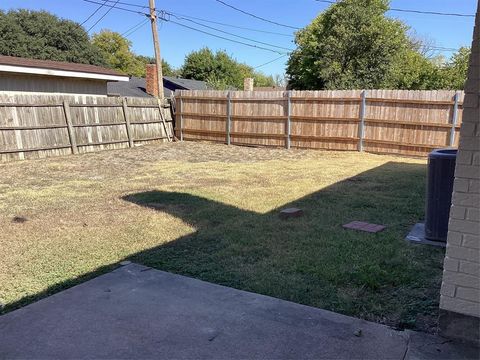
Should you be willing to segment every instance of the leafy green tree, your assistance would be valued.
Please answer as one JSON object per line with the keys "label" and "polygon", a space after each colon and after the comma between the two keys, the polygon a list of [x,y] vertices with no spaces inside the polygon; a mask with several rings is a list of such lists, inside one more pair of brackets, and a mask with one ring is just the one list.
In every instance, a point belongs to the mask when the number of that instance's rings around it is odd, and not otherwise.
{"label": "leafy green tree", "polygon": [[402,57],[407,57],[404,61],[410,62],[412,54],[405,53],[411,51],[413,46],[406,33],[408,29],[406,25],[397,20],[389,18],[385,15],[389,4],[388,0],[344,0],[334,4],[321,14],[309,25],[296,34],[297,49],[291,54],[287,67],[291,87],[301,89],[338,89],[361,88],[381,88],[390,82],[389,77],[392,71],[399,71],[394,67]]}
{"label": "leafy green tree", "polygon": [[[166,76],[170,76],[174,77],[178,76],[178,70],[177,70],[170,65],[166,60],[162,58],[162,67],[163,75]],[[146,68],[145,65],[148,64],[155,64],[155,58],[150,56],[136,55],[137,59],[144,65],[144,69]],[[145,75],[145,71],[142,76],[143,78]]]}
{"label": "leafy green tree", "polygon": [[470,53],[471,52],[470,48],[462,47],[456,52],[442,70],[442,77],[444,81],[444,89],[463,89],[466,81],[468,69]]}
{"label": "leafy green tree", "polygon": [[435,59],[428,59],[420,53],[414,50],[409,50],[399,54],[397,61],[392,66],[388,78],[384,84],[384,87],[398,89],[422,90],[426,90],[442,88],[442,83],[443,83],[440,65]]}
{"label": "leafy green tree", "polygon": [[21,9],[4,12],[0,10],[0,54],[4,55],[47,60],[63,61],[99,65],[106,65],[101,52],[89,41],[88,33],[78,24],[72,21],[63,19],[44,11],[34,11]]}
{"label": "leafy green tree", "polygon": [[145,75],[145,66],[130,49],[132,44],[129,40],[119,34],[119,33],[108,30],[103,30],[98,33],[94,34],[92,38],[92,44],[100,50],[108,65],[108,66],[121,72],[129,75],[141,77]]}
{"label": "leafy green tree", "polygon": [[218,51],[215,53],[208,48],[204,48],[197,51],[192,52],[186,56],[184,63],[180,71],[180,75],[185,78],[200,80],[205,81],[211,86],[216,89],[243,88],[243,82],[245,77],[253,77],[257,86],[274,86],[274,79],[256,71],[253,68],[234,59],[224,51]]}

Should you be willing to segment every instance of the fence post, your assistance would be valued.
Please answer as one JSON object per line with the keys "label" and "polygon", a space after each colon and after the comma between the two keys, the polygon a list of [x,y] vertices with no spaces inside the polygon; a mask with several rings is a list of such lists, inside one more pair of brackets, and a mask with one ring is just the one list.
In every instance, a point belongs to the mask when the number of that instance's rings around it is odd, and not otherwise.
{"label": "fence post", "polygon": [[449,146],[453,147],[455,142],[455,137],[456,127],[458,120],[458,106],[460,93],[457,91],[454,96],[454,102],[452,118],[452,126],[450,132],[450,137]]}
{"label": "fence post", "polygon": [[361,97],[361,101],[359,119],[358,138],[359,136],[358,151],[362,152],[363,151],[364,143],[363,145],[364,139],[364,130],[365,120],[366,102],[366,98],[367,94],[366,90],[362,90]]}
{"label": "fence post", "polygon": [[74,129],[71,118],[71,114],[69,104],[67,100],[63,100],[63,105],[65,116],[67,127],[68,134],[72,152],[73,154],[77,154],[78,153],[78,149],[75,134]]}
{"label": "fence post", "polygon": [[180,92],[178,99],[179,97],[179,110],[176,111],[178,111],[179,119],[179,135],[180,141],[183,141],[183,101],[182,95]]}
{"label": "fence post", "polygon": [[286,148],[290,150],[291,144],[291,90],[287,90],[287,114],[286,133]]}
{"label": "fence post", "polygon": [[162,122],[166,137],[167,137],[169,143],[171,141],[170,136],[168,132],[167,126],[163,113],[163,105],[162,103],[163,99],[157,98],[158,105],[160,118],[161,118],[161,122]]}
{"label": "fence post", "polygon": [[122,105],[124,117],[126,128],[127,135],[129,144],[129,147],[133,147],[134,145],[133,138],[131,132],[131,126],[128,115],[128,106],[126,98],[123,98],[122,101]]}
{"label": "fence post", "polygon": [[227,145],[230,145],[231,141],[230,130],[231,132],[231,95],[230,90],[227,94],[227,112],[226,131],[226,141]]}

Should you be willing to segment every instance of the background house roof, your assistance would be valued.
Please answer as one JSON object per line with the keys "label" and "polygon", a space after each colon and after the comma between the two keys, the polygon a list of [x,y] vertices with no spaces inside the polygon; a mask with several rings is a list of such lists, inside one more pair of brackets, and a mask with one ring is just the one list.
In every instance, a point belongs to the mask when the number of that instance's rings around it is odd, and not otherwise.
{"label": "background house roof", "polygon": [[[146,79],[132,76],[128,82],[109,82],[107,85],[108,95],[115,96],[113,95],[140,97],[150,97],[152,96],[146,93]],[[209,88],[206,82],[202,81],[165,76],[163,77],[164,95],[169,98],[177,89],[182,90],[205,90]]]}
{"label": "background house roof", "polygon": [[111,75],[116,76],[124,76],[124,75],[114,70],[98,66],[86,64],[63,62],[47,60],[30,59],[26,58],[18,57],[6,56],[0,55],[0,65],[7,65],[20,67],[37,68],[56,70],[70,71],[75,72],[81,72],[95,74]]}

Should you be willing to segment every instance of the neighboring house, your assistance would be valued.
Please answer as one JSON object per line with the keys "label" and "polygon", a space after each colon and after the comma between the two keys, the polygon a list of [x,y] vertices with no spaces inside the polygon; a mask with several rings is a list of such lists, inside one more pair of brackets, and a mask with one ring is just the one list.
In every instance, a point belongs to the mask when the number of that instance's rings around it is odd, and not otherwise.
{"label": "neighboring house", "polygon": [[[108,82],[108,95],[113,96],[151,97],[157,95],[156,70],[155,65],[149,64],[147,67],[147,78],[131,77],[128,82]],[[202,81],[164,76],[163,78],[164,96],[168,98],[172,96],[176,90],[207,90],[209,88],[206,82]]]}
{"label": "neighboring house", "polygon": [[129,77],[121,74],[114,70],[92,65],[54,61],[30,59],[18,57],[4,56],[0,55],[0,93],[34,93],[57,94],[93,95],[100,96],[107,96],[107,82],[127,82]]}

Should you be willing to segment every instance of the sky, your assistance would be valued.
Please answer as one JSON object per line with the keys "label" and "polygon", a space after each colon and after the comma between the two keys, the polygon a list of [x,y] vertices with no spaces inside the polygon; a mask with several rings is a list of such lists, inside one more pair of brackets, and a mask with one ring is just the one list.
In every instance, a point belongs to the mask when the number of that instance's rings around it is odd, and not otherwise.
{"label": "sky", "polygon": [[[282,26],[259,20],[225,6],[215,0],[156,0],[156,8],[171,13],[166,20],[159,23],[159,29],[162,57],[175,67],[181,66],[186,55],[192,51],[207,46],[214,50],[224,50],[239,61],[246,63],[269,75],[284,74],[287,56],[280,57],[290,49],[294,49],[293,36],[295,29],[304,27],[321,12],[327,8],[330,4],[309,0],[222,0],[238,8],[275,22],[292,27]],[[474,17],[439,16],[389,11],[388,16],[400,19],[413,29],[417,35],[438,47],[457,48],[471,45]],[[132,43],[132,50],[138,54],[152,56],[153,50],[151,29],[144,15],[113,9],[90,30],[90,35],[105,28],[122,33],[127,32],[128,38]],[[100,6],[80,0],[0,0],[0,9],[5,10],[23,8],[49,11],[60,17],[70,19],[82,23]],[[477,0],[392,0],[390,7],[395,8],[452,13],[475,14],[477,4]],[[280,53],[250,47],[211,36],[179,25],[174,22],[229,38],[277,51]],[[109,8],[103,7],[90,19],[84,25],[86,29],[90,28]],[[278,46],[274,48],[200,26],[198,23],[263,43]],[[230,27],[214,23],[208,23],[193,18],[208,20],[241,27],[253,28],[262,32]],[[148,0],[119,0],[119,2],[142,5],[148,5]],[[146,9],[117,4],[122,7],[142,12]],[[450,51],[437,51],[436,54],[451,55]],[[186,16],[197,23],[185,20]],[[103,0],[91,0],[102,4]]]}

